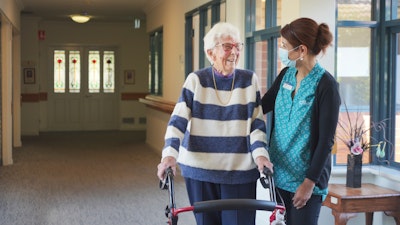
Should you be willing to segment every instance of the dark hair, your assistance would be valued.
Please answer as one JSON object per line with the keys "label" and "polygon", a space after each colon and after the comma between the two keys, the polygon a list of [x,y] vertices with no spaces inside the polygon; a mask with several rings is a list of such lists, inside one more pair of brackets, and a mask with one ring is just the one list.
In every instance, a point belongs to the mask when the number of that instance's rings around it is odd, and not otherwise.
{"label": "dark hair", "polygon": [[321,51],[325,54],[326,49],[331,43],[333,39],[332,33],[330,32],[329,27],[326,23],[319,24],[315,21],[309,18],[299,18],[286,25],[282,28],[280,32],[282,37],[286,39],[294,48],[302,44],[303,45],[307,46],[308,49],[311,50],[311,54],[318,55]]}

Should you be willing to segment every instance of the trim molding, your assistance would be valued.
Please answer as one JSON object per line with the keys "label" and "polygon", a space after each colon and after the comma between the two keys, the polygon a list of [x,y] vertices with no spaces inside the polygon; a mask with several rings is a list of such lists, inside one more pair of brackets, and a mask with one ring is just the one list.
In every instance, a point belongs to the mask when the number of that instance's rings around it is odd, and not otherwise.
{"label": "trim molding", "polygon": [[39,93],[22,93],[21,96],[21,102],[32,102],[47,101],[47,96],[48,96],[47,92],[41,92]]}
{"label": "trim molding", "polygon": [[137,101],[141,98],[145,98],[146,95],[148,95],[148,93],[137,93],[127,92],[125,93],[121,93],[121,100],[136,101]]}

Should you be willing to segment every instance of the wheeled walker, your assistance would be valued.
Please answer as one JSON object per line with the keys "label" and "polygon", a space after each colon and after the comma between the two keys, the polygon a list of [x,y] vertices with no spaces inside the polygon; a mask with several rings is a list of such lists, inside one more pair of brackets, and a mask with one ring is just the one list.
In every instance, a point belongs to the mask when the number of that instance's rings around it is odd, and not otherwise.
{"label": "wheeled walker", "polygon": [[[190,206],[178,208],[176,206],[174,188],[174,177],[172,169],[168,168],[165,172],[164,180],[160,182],[160,188],[163,190],[168,190],[169,196],[169,202],[165,209],[165,214],[168,219],[167,225],[178,225],[178,214],[185,212],[193,211],[194,213],[198,213],[211,211],[234,210],[261,210],[273,212],[270,218],[271,225],[285,225],[284,217],[285,211],[285,206],[283,204],[278,204],[276,197],[276,193],[275,186],[271,171],[265,166],[263,172],[260,178],[260,182],[265,189],[269,189],[270,201],[254,199],[228,199],[212,200],[197,202]],[[280,218],[276,216],[280,214]]]}

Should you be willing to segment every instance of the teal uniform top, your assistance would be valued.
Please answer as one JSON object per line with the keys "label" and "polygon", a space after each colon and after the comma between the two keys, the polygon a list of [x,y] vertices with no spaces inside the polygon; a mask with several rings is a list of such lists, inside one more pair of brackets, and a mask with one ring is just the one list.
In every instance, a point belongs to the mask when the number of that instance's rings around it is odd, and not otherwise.
{"label": "teal uniform top", "polygon": [[[294,193],[303,182],[306,177],[306,173],[310,166],[311,151],[310,147],[312,110],[315,99],[315,93],[319,82],[326,70],[321,67],[318,62],[306,77],[302,80],[299,89],[292,99],[292,94],[297,84],[296,77],[297,69],[291,66],[286,72],[280,85],[281,86],[277,95],[275,103],[274,119],[275,127],[272,133],[270,149],[269,149],[271,161],[274,163],[274,174],[276,186],[284,190]],[[314,186],[313,194],[327,196],[327,188],[324,189]]]}

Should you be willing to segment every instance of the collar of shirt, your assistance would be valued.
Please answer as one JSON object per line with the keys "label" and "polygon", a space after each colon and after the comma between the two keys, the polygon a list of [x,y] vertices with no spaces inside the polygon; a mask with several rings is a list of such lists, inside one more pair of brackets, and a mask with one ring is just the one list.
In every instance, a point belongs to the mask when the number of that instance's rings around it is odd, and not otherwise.
{"label": "collar of shirt", "polygon": [[224,76],[223,74],[218,72],[218,71],[214,69],[214,72],[216,76],[220,77],[229,78],[233,76],[233,73],[229,74]]}

